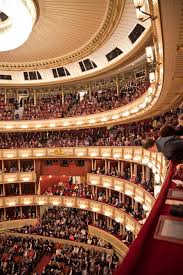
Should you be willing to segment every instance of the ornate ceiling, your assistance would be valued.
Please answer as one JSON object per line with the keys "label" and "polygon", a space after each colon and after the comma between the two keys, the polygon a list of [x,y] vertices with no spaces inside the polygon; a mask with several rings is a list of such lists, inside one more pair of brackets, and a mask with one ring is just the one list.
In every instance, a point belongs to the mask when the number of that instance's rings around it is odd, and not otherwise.
{"label": "ornate ceiling", "polygon": [[121,17],[124,8],[125,0],[59,0],[38,0],[39,17],[27,42],[20,47],[14,50],[5,52],[0,52],[0,69],[17,70],[23,70],[27,67],[43,68],[53,67],[55,65],[66,64],[82,58],[91,53],[103,44],[111,35],[115,29]]}

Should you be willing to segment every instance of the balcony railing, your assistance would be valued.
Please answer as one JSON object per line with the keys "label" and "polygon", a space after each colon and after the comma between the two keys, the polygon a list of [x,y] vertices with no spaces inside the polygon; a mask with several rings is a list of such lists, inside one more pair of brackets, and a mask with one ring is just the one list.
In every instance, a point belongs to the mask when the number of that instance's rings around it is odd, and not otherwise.
{"label": "balcony railing", "polygon": [[35,182],[36,180],[36,173],[34,172],[18,172],[16,173],[4,173],[0,174],[0,181],[1,185],[2,183],[4,184],[13,183],[30,182]]}
{"label": "balcony railing", "polygon": [[131,103],[118,108],[115,108],[112,110],[89,115],[85,115],[77,117],[71,117],[58,119],[28,120],[4,121],[0,121],[0,131],[5,132],[18,132],[45,130],[49,131],[56,130],[62,130],[84,128],[96,127],[100,127],[114,124],[127,122],[127,119],[133,119],[139,115],[144,114],[145,109],[150,107],[150,103],[154,100],[155,90],[155,86],[151,85],[149,92],[148,91],[140,97]]}
{"label": "balcony railing", "polygon": [[11,229],[25,227],[23,226],[30,225],[36,225],[37,221],[37,219],[19,219],[17,220],[11,220],[0,222],[0,233]]}
{"label": "balcony railing", "polygon": [[136,201],[144,205],[145,205],[148,210],[151,210],[154,204],[155,200],[155,198],[147,191],[143,188],[139,186],[138,185],[126,180],[111,176],[100,175],[96,174],[88,173],[87,176],[87,184],[110,189],[127,195],[134,199]]}
{"label": "balcony railing", "polygon": [[140,164],[147,166],[152,169],[154,174],[156,174],[160,182],[164,182],[165,177],[167,172],[167,163],[164,157],[161,153],[156,152],[152,152],[141,147],[136,146],[124,147],[99,146],[93,147],[71,147],[49,148],[42,148],[8,149],[0,149],[0,160],[15,159],[28,159],[65,158],[93,159],[108,159],[125,161],[132,162]]}
{"label": "balcony railing", "polygon": [[103,215],[115,220],[132,231],[135,236],[137,235],[141,227],[140,223],[133,218],[125,212],[110,205],[101,202],[88,199],[83,199],[75,197],[59,196],[29,195],[25,196],[1,197],[0,200],[0,208],[14,207],[21,206],[46,206],[44,205],[51,206],[57,206],[77,208],[95,212]]}
{"label": "balcony railing", "polygon": [[104,230],[101,230],[101,229],[94,226],[89,225],[88,228],[89,234],[98,237],[96,238],[100,238],[111,244],[115,250],[115,251],[120,258],[123,259],[127,252],[128,252],[128,248],[123,242],[113,235],[109,233]]}

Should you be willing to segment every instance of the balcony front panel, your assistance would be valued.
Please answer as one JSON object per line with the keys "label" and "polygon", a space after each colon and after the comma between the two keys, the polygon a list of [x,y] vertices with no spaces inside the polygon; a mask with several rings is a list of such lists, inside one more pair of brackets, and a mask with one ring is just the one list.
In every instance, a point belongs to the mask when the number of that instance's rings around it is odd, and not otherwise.
{"label": "balcony front panel", "polygon": [[38,205],[43,206],[57,206],[77,208],[84,209],[90,211],[96,212],[100,214],[104,215],[113,219],[127,227],[129,226],[130,230],[135,234],[133,235],[137,235],[141,227],[141,225],[133,218],[121,209],[118,209],[108,204],[92,200],[86,199],[81,199],[76,197],[58,196],[47,196],[34,195],[30,195],[26,196],[0,197],[0,208],[2,208],[22,206],[34,205],[34,206]]}
{"label": "balcony front panel", "polygon": [[89,233],[90,234],[97,237],[98,238],[104,239],[107,242],[111,243],[117,254],[120,258],[124,258],[124,257],[128,251],[128,247],[120,240],[116,237],[109,233],[94,226],[89,225],[88,227]]}
{"label": "balcony front panel", "polygon": [[[85,158],[94,159],[92,158],[99,159],[103,158],[105,159],[122,160],[129,161],[146,165],[156,166],[159,169],[163,167],[166,171],[166,161],[162,154],[157,152],[151,152],[141,147],[130,146],[122,147],[102,146],[97,147],[69,147],[47,148],[38,148],[4,149],[0,149],[0,159],[22,159],[51,158]],[[165,170],[163,174],[165,174]]]}
{"label": "balcony front panel", "polygon": [[27,225],[36,225],[37,221],[37,219],[20,219],[18,220],[12,220],[0,222],[0,232],[2,231],[11,230],[9,229],[19,228],[23,227]]}
{"label": "balcony front panel", "polygon": [[113,110],[97,113],[95,114],[78,116],[65,118],[52,119],[34,120],[27,120],[5,121],[0,121],[0,132],[22,132],[39,131],[66,130],[87,128],[96,127],[102,127],[115,124],[126,123],[130,121],[135,118],[140,117],[144,114],[144,110],[150,106],[150,104],[154,97],[155,93],[155,87],[153,87],[154,92],[153,93],[153,97],[149,95],[148,91],[140,97],[129,104],[125,105],[121,107],[115,108]]}
{"label": "balcony front panel", "polygon": [[118,193],[123,193],[133,198],[138,202],[146,206],[148,210],[151,210],[154,204],[155,200],[155,198],[147,191],[143,188],[138,185],[126,180],[118,178],[111,176],[100,175],[89,173],[87,175],[87,184],[106,188],[114,190],[120,192]]}
{"label": "balcony front panel", "polygon": [[13,183],[30,182],[35,182],[36,180],[36,173],[34,172],[18,172],[14,173],[2,173],[0,176],[0,183],[8,184],[9,183]]}

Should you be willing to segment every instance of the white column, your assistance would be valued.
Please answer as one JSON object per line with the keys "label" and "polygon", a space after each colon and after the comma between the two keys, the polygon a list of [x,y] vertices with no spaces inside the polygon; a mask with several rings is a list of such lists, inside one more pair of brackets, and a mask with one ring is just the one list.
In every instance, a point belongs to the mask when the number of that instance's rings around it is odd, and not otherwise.
{"label": "white column", "polygon": [[20,172],[20,168],[21,168],[20,164],[20,160],[18,160],[18,172]]}
{"label": "white column", "polygon": [[91,161],[91,166],[93,172],[94,169],[94,163],[93,158]]}
{"label": "white column", "polygon": [[6,216],[7,212],[6,214],[6,208],[4,208],[4,217],[6,220]]}
{"label": "white column", "polygon": [[3,186],[3,196],[5,196],[5,184],[1,185]]}
{"label": "white column", "polygon": [[121,172],[121,165],[119,159],[118,161],[118,169],[119,175]]}
{"label": "white column", "polygon": [[35,87],[33,91],[34,101],[34,106],[36,106],[36,100],[37,102],[36,95],[36,90]]}
{"label": "white column", "polygon": [[146,180],[149,179],[150,179],[150,168],[148,167],[146,167]]}
{"label": "white column", "polygon": [[130,169],[131,179],[133,176],[133,163],[130,163]]}
{"label": "white column", "polygon": [[134,175],[137,176],[137,164],[134,164]]}
{"label": "white column", "polygon": [[91,81],[89,81],[88,86],[89,95],[89,99],[91,99],[92,95],[92,92]]}
{"label": "white column", "polygon": [[107,174],[108,170],[107,164],[107,160],[105,158],[105,174]]}
{"label": "white column", "polygon": [[65,100],[64,97],[64,85],[62,85],[62,103],[63,105]]}
{"label": "white column", "polygon": [[107,189],[105,189],[106,193],[106,202],[108,200],[109,196],[109,190]]}
{"label": "white column", "polygon": [[124,164],[125,163],[121,162],[121,177],[125,176],[124,175]]}
{"label": "white column", "polygon": [[116,85],[117,95],[119,95],[120,91],[120,84],[118,75],[116,75]]}
{"label": "white column", "polygon": [[19,185],[19,195],[22,195],[22,187],[20,182]]}
{"label": "white column", "polygon": [[142,166],[142,180],[145,180],[146,175],[145,174],[145,168],[146,167]]}
{"label": "white column", "polygon": [[5,91],[5,105],[7,102],[7,94],[6,87],[4,91]]}
{"label": "white column", "polygon": [[110,171],[110,160],[108,160],[108,171]]}
{"label": "white column", "polygon": [[22,208],[22,206],[20,206],[20,217],[22,218],[23,213]]}

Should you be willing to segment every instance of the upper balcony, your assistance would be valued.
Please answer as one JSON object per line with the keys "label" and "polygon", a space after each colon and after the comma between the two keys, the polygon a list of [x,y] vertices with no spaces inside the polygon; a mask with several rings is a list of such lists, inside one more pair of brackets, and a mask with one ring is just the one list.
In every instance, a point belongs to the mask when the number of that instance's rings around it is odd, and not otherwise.
{"label": "upper balcony", "polygon": [[[145,51],[145,47],[150,45],[154,47],[151,50],[151,54],[147,53],[147,60],[150,64],[149,67],[151,87],[140,97],[130,104],[106,112],[88,115],[82,115],[78,120],[78,117],[46,120],[39,119],[39,121],[28,121],[4,122],[0,123],[0,131],[7,131],[35,131],[39,130],[74,129],[86,128],[117,124],[146,118],[171,108],[181,101],[182,95],[182,82],[179,77],[181,73],[180,66],[176,68],[178,64],[179,53],[176,57],[174,49],[177,46],[176,39],[171,39],[171,35],[179,31],[179,24],[175,17],[175,11],[176,7],[172,10],[173,18],[174,30],[170,27],[171,33],[163,30],[168,26],[164,24],[163,14],[161,14],[159,6],[156,1],[150,4],[146,11],[151,13],[152,25],[150,20],[142,20],[142,16],[138,12],[138,17],[142,22],[136,19],[136,11],[131,0],[125,2],[116,0],[111,7],[111,0],[106,8],[107,14],[106,18],[110,19],[109,12],[115,17],[115,24],[111,29],[110,24],[108,20],[108,24],[102,27],[108,28],[110,37],[105,45],[98,44],[99,48],[89,56],[87,58],[93,65],[91,70],[87,70],[89,64],[83,65],[84,71],[79,73],[77,67],[77,73],[71,74],[72,68],[71,64],[67,64],[62,69],[65,76],[60,79],[60,68],[52,68],[53,64],[59,64],[60,61],[68,63],[74,58],[79,58],[78,52],[68,58],[60,58],[49,63],[48,61],[27,62],[23,47],[12,52],[12,56],[7,57],[6,53],[1,54],[1,60],[5,60],[9,57],[9,62],[2,61],[1,67],[6,69],[6,75],[8,70],[12,70],[10,76],[11,81],[5,79],[1,82],[4,87],[10,86],[12,88],[29,87],[33,86],[36,88],[46,83],[40,75],[44,75],[44,79],[49,78],[49,84],[57,83],[61,84],[70,82],[85,78],[90,81],[95,80],[100,77],[108,77],[110,72],[114,75],[119,75],[119,69],[124,69],[126,65],[130,66],[130,63],[133,59],[133,64]],[[111,43],[123,45],[122,54],[107,62],[105,50],[111,48]],[[135,42],[129,45],[131,35],[126,36],[132,26],[135,24],[144,30],[139,36]],[[23,58],[25,62],[16,61],[17,63],[11,62],[15,52],[20,59],[20,55],[19,50],[24,52]],[[95,42],[101,39],[101,35],[105,33],[103,28],[98,37],[92,41]],[[151,31],[151,29],[154,43],[148,38]],[[50,72],[55,75],[54,81],[51,81]],[[166,62],[169,56],[172,58],[172,62]],[[42,68],[42,71],[30,71],[36,69]],[[26,68],[27,72],[22,72],[22,68]],[[128,28],[125,24],[125,21],[129,23]],[[103,15],[101,9],[101,17],[106,17]],[[44,69],[49,66],[52,69]],[[170,84],[170,78],[174,80]],[[85,62],[81,59],[79,63]],[[172,41],[176,41],[173,46]],[[61,95],[63,88],[61,85]],[[29,45],[33,47],[34,43]],[[180,47],[176,48],[180,51]],[[24,79],[21,78],[24,74]],[[181,21],[181,14],[179,17]],[[96,64],[97,68],[94,68]]]}

